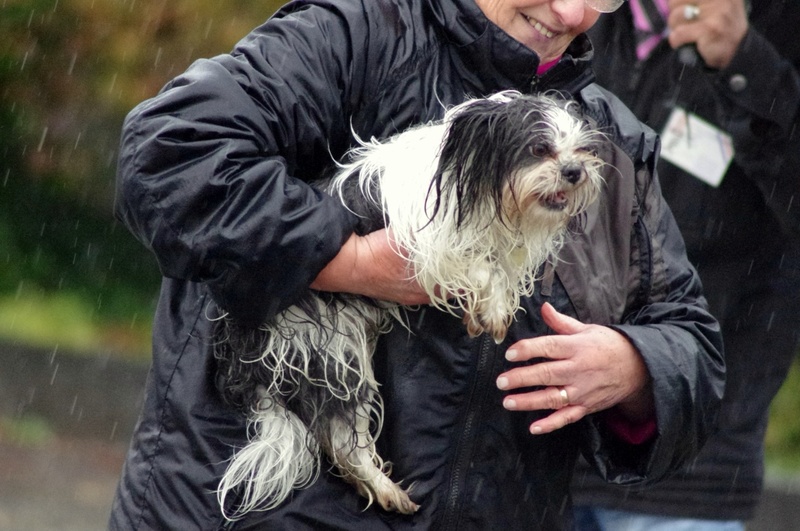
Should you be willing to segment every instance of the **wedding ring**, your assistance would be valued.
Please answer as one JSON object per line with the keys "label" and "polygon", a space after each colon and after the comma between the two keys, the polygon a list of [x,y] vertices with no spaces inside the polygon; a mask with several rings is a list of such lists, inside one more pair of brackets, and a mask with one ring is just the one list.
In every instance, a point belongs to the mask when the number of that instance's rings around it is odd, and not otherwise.
{"label": "wedding ring", "polygon": [[569,396],[565,388],[560,388],[559,393],[563,401],[563,405],[565,406],[569,405]]}
{"label": "wedding ring", "polygon": [[694,20],[698,18],[700,14],[700,9],[697,5],[693,4],[685,4],[683,11],[683,15],[686,21],[690,21]]}

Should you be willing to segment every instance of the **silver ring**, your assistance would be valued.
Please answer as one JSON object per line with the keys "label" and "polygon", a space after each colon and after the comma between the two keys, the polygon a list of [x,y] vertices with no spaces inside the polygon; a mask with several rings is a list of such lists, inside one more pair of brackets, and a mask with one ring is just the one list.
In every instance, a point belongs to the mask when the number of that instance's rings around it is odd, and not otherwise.
{"label": "silver ring", "polygon": [[684,19],[687,21],[691,21],[699,18],[700,14],[700,9],[697,5],[693,4],[687,4],[684,6],[683,13]]}
{"label": "silver ring", "polygon": [[564,404],[562,405],[566,406],[569,405],[569,396],[565,388],[562,387],[559,391],[559,393],[562,399]]}

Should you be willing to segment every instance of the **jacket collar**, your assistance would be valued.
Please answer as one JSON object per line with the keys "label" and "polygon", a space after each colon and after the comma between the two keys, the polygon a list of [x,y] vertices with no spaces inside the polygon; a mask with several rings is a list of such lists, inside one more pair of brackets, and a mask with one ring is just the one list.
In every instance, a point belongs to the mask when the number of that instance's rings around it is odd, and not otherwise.
{"label": "jacket collar", "polygon": [[[566,51],[560,62],[540,78],[536,73],[540,60],[537,54],[511,37],[488,19],[473,0],[426,0],[430,15],[441,30],[447,42],[459,49],[459,54],[477,80],[484,80],[475,86],[485,86],[490,91],[513,88],[522,92],[529,92],[556,89],[574,94],[593,81],[593,75],[589,66],[593,55],[593,48],[585,35],[578,36]],[[495,86],[486,86],[487,79],[492,80]]]}

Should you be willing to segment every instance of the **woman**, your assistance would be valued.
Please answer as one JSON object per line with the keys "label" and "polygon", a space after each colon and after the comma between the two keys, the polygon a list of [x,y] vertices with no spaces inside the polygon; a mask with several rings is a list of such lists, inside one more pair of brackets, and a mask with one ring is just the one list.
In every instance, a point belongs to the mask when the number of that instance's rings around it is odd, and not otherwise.
{"label": "woman", "polygon": [[[614,99],[593,84],[588,64],[593,50],[583,33],[612,2],[565,0],[318,0],[292,3],[242,41],[231,54],[199,62],[130,114],[125,124],[119,168],[118,214],[155,253],[165,277],[155,322],[153,363],[144,407],[112,511],[112,529],[410,529],[557,529],[565,526],[571,468],[581,447],[610,482],[656,481],[693,455],[706,437],[721,394],[723,367],[718,325],[705,310],[697,276],[686,260],[681,239],[652,175],[657,140]],[[488,338],[469,339],[459,319],[423,306],[411,319],[413,335],[398,327],[382,339],[374,363],[386,406],[380,453],[394,464],[395,476],[413,485],[412,498],[422,507],[412,516],[389,514],[366,502],[330,472],[279,508],[226,523],[213,495],[228,459],[247,440],[243,415],[223,405],[216,383],[211,320],[224,310],[244,327],[257,326],[308,288],[351,292],[404,303],[425,303],[421,290],[407,281],[403,260],[391,250],[384,230],[361,238],[352,235],[351,219],[338,203],[307,185],[353,144],[351,129],[361,138],[384,138],[413,125],[440,118],[446,106],[507,88],[527,92],[555,89],[571,95],[611,138],[606,188],[598,207],[563,250],[554,273],[544,276],[501,347]]]}

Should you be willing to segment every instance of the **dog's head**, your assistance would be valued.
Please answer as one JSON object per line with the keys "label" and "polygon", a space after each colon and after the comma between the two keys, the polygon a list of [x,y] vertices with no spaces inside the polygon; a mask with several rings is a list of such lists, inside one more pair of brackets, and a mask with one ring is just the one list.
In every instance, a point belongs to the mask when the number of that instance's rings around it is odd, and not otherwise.
{"label": "dog's head", "polygon": [[453,209],[459,226],[473,218],[481,220],[496,219],[517,227],[532,219],[561,224],[584,210],[597,197],[602,180],[599,169],[605,163],[595,155],[604,135],[590,128],[577,114],[579,107],[577,103],[549,96],[503,92],[489,98],[470,100],[450,110],[445,117],[448,130],[442,147],[439,165],[431,190],[436,196],[434,210]]}

